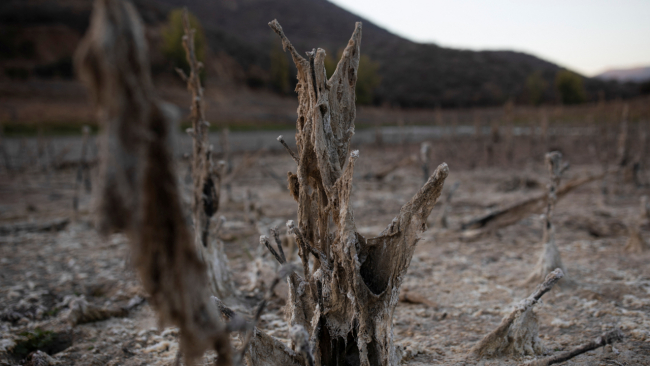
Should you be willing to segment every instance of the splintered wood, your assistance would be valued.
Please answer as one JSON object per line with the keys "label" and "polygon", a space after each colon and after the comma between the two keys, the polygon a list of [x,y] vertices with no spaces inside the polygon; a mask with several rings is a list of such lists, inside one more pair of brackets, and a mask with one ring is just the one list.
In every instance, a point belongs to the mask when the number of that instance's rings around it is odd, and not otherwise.
{"label": "splintered wood", "polygon": [[230,365],[230,343],[228,334],[216,308],[209,300],[209,289],[205,265],[199,258],[189,229],[184,219],[173,164],[170,138],[177,114],[157,98],[151,78],[147,47],[141,20],[131,3],[120,0],[96,0],[90,26],[77,51],[75,59],[80,76],[92,94],[104,134],[102,144],[98,198],[99,228],[105,233],[115,230],[124,230],[129,234],[133,256],[133,261],[150,296],[149,301],[156,310],[161,322],[179,327],[181,348],[190,361],[200,356],[208,349],[215,349],[219,354],[218,365]]}
{"label": "splintered wood", "polygon": [[354,31],[331,78],[327,79],[324,65],[325,51],[321,49],[309,51],[305,60],[289,42],[277,20],[268,24],[280,36],[285,50],[289,50],[298,70],[298,84],[296,88],[299,101],[296,138],[298,151],[295,155],[298,165],[296,174],[289,173],[289,190],[299,204],[297,225],[292,222],[288,224],[289,232],[295,236],[303,266],[303,276],[294,273],[290,278],[290,292],[288,308],[291,326],[300,335],[303,328],[309,336],[312,349],[306,351],[301,343],[294,343],[294,349],[299,350],[307,361],[313,356],[316,365],[337,365],[343,362],[359,365],[398,365],[401,359],[393,343],[393,313],[399,298],[399,289],[404,275],[410,263],[420,233],[426,229],[426,221],[441,192],[448,173],[447,164],[441,164],[412,199],[400,211],[384,231],[374,238],[365,238],[356,231],[350,200],[354,165],[359,156],[357,151],[350,152],[350,140],[354,132],[355,106],[355,86],[360,55],[361,23],[357,23]]}

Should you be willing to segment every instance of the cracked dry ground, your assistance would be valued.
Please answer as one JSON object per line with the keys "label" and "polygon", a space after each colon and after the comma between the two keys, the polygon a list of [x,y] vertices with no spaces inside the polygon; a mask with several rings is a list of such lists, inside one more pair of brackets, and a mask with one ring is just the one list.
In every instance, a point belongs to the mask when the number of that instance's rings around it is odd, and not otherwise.
{"label": "cracked dry ground", "polygon": [[[0,365],[20,364],[25,356],[39,347],[61,365],[172,365],[178,350],[177,332],[174,328],[160,329],[129,262],[129,251],[125,236],[117,234],[103,239],[93,230],[89,213],[90,195],[83,193],[80,211],[75,218],[72,211],[74,170],[43,172],[33,171],[0,175],[0,217],[2,227],[25,221],[41,222],[69,217],[72,221],[61,231],[3,233],[0,237],[0,336]],[[532,288],[520,285],[535,265],[541,248],[542,221],[538,215],[530,215],[516,224],[474,241],[462,241],[453,231],[463,220],[543,190],[546,179],[542,164],[526,164],[527,168],[511,169],[500,168],[456,169],[452,162],[446,186],[461,182],[450,207],[450,230],[442,230],[432,225],[441,208],[439,203],[430,216],[430,229],[423,234],[402,287],[431,301],[428,305],[399,302],[394,317],[395,342],[403,349],[405,365],[477,364],[464,358],[471,346],[495,327],[516,302],[530,294]],[[572,283],[552,290],[537,307],[541,337],[550,355],[574,347],[618,326],[626,335],[624,342],[592,351],[564,363],[568,365],[650,365],[650,253],[632,254],[623,251],[627,238],[626,224],[636,221],[639,197],[649,191],[618,184],[612,178],[608,203],[602,206],[598,181],[582,187],[560,201],[556,208],[557,242]],[[227,220],[221,234],[237,283],[250,307],[261,294],[251,290],[253,263],[272,263],[267,254],[259,260],[258,235],[274,225],[284,228],[286,220],[295,218],[297,206],[270,171],[281,177],[295,167],[287,155],[271,153],[242,174],[233,182],[229,199],[224,188],[220,212]],[[363,180],[363,176],[417,150],[418,146],[388,148],[387,154],[367,145],[361,149],[353,194],[356,225],[365,236],[380,233],[423,182],[418,166],[401,167],[381,182]],[[145,299],[143,303],[133,307],[121,317],[71,326],[67,317],[71,303],[81,297],[97,307],[116,308]],[[260,328],[281,339],[289,338],[283,310],[283,296],[277,296],[263,316]],[[600,171],[597,166],[576,165],[570,169],[567,179]],[[533,357],[515,359],[483,360],[482,365],[515,365]],[[187,188],[186,166],[179,166],[179,175]],[[640,234],[650,241],[650,229],[646,223]],[[215,355],[207,354],[203,362],[210,364]]]}

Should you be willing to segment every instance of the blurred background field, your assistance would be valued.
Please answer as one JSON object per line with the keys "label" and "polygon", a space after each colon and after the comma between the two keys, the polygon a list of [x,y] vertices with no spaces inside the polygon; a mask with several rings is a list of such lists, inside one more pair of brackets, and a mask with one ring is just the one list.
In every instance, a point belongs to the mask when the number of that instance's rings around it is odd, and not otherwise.
{"label": "blurred background field", "polygon": [[[361,65],[357,84],[358,128],[405,125],[429,126],[489,124],[504,117],[504,110],[508,110],[510,122],[518,125],[535,124],[541,113],[539,108],[545,109],[550,123],[588,124],[617,121],[623,99],[631,104],[629,119],[633,122],[648,118],[648,99],[650,80],[646,67],[612,70],[590,77],[530,54],[516,51],[474,51],[444,47],[431,43],[417,43],[394,34],[328,1],[224,1],[134,0],[135,5],[145,21],[154,78],[162,96],[187,112],[188,94],[173,68],[186,66],[180,41],[181,29],[179,8],[186,5],[193,14],[192,23],[198,29],[197,48],[205,67],[202,77],[206,88],[208,119],[215,131],[227,127],[233,131],[290,128],[295,121],[295,67],[267,26],[268,21],[277,18],[298,49],[307,51],[316,46],[328,51],[327,70],[333,72],[336,59],[356,20],[364,20]],[[79,134],[81,124],[96,125],[89,96],[74,76],[72,55],[87,26],[92,4],[90,0],[7,0],[0,3],[0,118],[5,136],[37,135],[39,129],[45,134]]]}

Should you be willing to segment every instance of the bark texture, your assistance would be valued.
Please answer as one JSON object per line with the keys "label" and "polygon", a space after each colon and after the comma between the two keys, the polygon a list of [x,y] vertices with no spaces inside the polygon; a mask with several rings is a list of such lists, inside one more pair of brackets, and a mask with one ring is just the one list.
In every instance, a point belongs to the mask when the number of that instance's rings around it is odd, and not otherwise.
{"label": "bark texture", "polygon": [[141,20],[131,3],[120,0],[96,0],[90,27],[74,57],[79,73],[94,97],[103,131],[98,198],[99,228],[106,232],[123,229],[129,236],[135,265],[146,290],[150,295],[149,301],[156,310],[161,322],[179,327],[181,349],[190,362],[208,349],[215,349],[219,353],[218,364],[227,366],[231,364],[229,336],[215,306],[209,300],[209,289],[205,265],[199,258],[189,229],[184,219],[173,165],[170,139],[177,113],[157,98],[150,75],[148,53]]}
{"label": "bark texture", "polygon": [[[309,336],[309,342],[315,365],[398,365],[401,359],[393,344],[392,323],[394,309],[399,299],[399,290],[403,276],[410,263],[419,234],[426,229],[426,220],[441,193],[449,169],[444,163],[439,166],[419,191],[379,236],[366,239],[356,231],[351,204],[352,179],[355,161],[359,156],[357,151],[350,152],[350,140],[354,132],[355,106],[355,86],[360,57],[361,23],[357,23],[354,31],[331,78],[327,79],[324,65],[325,51],[320,49],[307,52],[307,59],[300,56],[284,34],[278,22],[274,21],[268,24],[280,36],[285,50],[289,50],[298,70],[298,84],[296,88],[299,101],[296,138],[298,163],[297,174],[289,174],[289,190],[299,205],[297,224],[291,221],[287,224],[290,233],[295,236],[303,266],[303,276],[293,273],[289,279],[290,291],[288,309],[291,327],[302,327]],[[304,345],[293,343],[293,349],[304,354]]]}

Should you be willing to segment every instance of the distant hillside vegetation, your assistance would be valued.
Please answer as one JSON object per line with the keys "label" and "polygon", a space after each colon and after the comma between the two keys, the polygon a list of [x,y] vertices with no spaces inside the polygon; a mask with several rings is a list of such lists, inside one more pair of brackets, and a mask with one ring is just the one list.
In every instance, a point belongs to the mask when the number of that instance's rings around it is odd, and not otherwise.
{"label": "distant hillside vegetation", "polygon": [[[464,107],[502,104],[511,99],[518,103],[558,102],[560,98],[554,83],[560,66],[524,53],[509,51],[467,51],[440,47],[434,44],[419,44],[397,36],[325,0],[133,0],[151,31],[148,38],[155,44],[171,9],[187,6],[202,22],[211,55],[207,68],[208,77],[217,75],[218,82],[270,88],[273,50],[280,43],[266,24],[273,19],[278,19],[290,39],[299,50],[308,51],[315,47],[323,48],[334,57],[346,44],[357,20],[363,22],[362,52],[377,64],[381,80],[372,99],[373,104],[407,107]],[[0,4],[0,66],[5,69],[2,77],[16,79],[31,77],[71,77],[70,54],[87,25],[92,0],[3,0]],[[582,78],[587,100],[633,97],[640,92],[637,84]],[[152,57],[155,74],[165,73],[172,70],[155,48]],[[50,37],[46,43],[38,40]]]}

